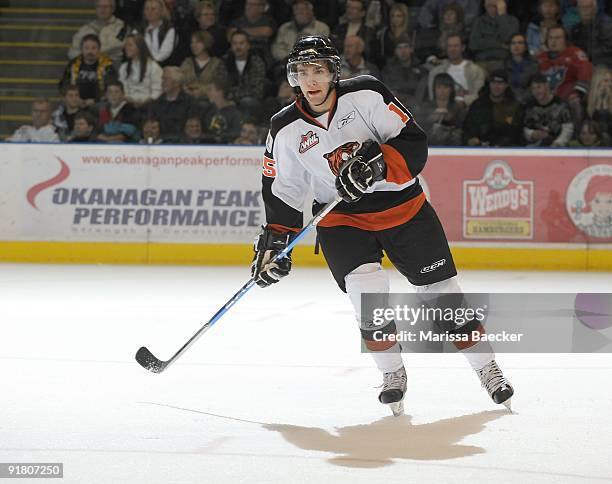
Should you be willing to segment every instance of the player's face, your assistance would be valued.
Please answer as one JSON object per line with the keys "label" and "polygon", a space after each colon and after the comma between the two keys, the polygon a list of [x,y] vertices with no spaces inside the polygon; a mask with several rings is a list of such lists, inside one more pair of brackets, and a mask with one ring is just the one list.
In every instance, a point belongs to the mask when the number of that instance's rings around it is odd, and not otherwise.
{"label": "player's face", "polygon": [[596,194],[590,204],[591,209],[594,215],[598,217],[607,218],[612,217],[612,193],[600,193],[602,192]]}
{"label": "player's face", "polygon": [[297,77],[299,86],[307,101],[312,105],[320,105],[326,98],[331,85],[332,75],[326,65],[311,63],[305,63],[297,66]]}

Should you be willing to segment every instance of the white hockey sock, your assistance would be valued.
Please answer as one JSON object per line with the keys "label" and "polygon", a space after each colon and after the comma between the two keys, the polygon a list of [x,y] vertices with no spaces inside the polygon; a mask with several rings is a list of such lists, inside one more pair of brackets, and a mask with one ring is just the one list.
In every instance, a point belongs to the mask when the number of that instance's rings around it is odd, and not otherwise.
{"label": "white hockey sock", "polygon": [[[385,303],[389,289],[389,281],[388,276],[378,263],[368,263],[360,266],[354,270],[345,277],[345,283],[347,292],[355,310],[355,315],[361,329],[361,320],[371,318],[371,315],[361,315],[361,293],[381,293],[381,304]],[[383,351],[370,351],[376,365],[379,369],[383,373],[396,371],[403,366],[399,344],[395,343],[392,347]]]}
{"label": "white hockey sock", "polygon": [[489,342],[485,341],[480,341],[471,347],[463,350],[461,352],[466,358],[474,370],[478,371],[486,366],[491,361],[495,359],[495,354]]}

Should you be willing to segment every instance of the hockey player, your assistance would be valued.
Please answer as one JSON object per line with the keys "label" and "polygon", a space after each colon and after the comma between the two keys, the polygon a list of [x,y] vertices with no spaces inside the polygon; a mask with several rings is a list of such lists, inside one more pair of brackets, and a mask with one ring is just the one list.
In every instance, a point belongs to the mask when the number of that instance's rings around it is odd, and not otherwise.
{"label": "hockey player", "polygon": [[[285,247],[303,224],[302,209],[309,186],[314,190],[314,214],[339,194],[343,200],[317,226],[318,237],[327,263],[340,289],[347,293],[354,307],[363,340],[383,375],[383,386],[379,396],[380,403],[389,405],[395,415],[403,414],[403,401],[406,390],[406,374],[397,342],[375,342],[374,329],[390,335],[396,331],[394,321],[374,327],[371,320],[361,316],[361,293],[389,293],[389,278],[380,266],[384,250],[395,267],[421,292],[444,293],[461,293],[452,256],[441,224],[422,190],[416,177],[422,170],[427,158],[427,137],[409,112],[380,81],[369,75],[340,81],[340,60],[337,50],[327,37],[309,35],[297,41],[288,59],[287,75],[290,85],[298,90],[296,101],[273,116],[265,150],[262,182],[267,224],[255,242],[255,253],[251,270],[259,286],[267,287],[289,274],[292,262],[290,256],[270,264],[271,258]],[[465,354],[495,403],[509,403],[513,390],[496,363],[490,346],[477,350],[473,345]],[[478,324],[469,324],[454,331],[483,330]]]}

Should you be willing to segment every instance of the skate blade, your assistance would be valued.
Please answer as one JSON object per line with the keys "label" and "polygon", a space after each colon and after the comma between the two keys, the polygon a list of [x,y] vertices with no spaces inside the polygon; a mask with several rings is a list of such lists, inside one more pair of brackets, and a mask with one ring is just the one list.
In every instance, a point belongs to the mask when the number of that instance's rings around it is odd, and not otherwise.
{"label": "skate blade", "polygon": [[512,411],[511,404],[511,398],[510,398],[503,402],[502,403],[510,413],[515,413]]}
{"label": "skate blade", "polygon": [[404,404],[403,399],[397,402],[389,403],[388,405],[392,412],[395,417],[396,417],[400,416],[404,414]]}

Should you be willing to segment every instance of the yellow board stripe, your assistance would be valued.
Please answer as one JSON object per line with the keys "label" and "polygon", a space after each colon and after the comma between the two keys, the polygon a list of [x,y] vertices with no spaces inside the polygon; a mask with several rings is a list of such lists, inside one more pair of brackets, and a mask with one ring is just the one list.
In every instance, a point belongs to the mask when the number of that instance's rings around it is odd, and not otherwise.
{"label": "yellow board stripe", "polygon": [[57,65],[63,66],[67,65],[68,61],[60,61],[38,60],[8,60],[2,59],[4,60],[0,60],[0,65],[42,65],[59,66]]}
{"label": "yellow board stripe", "polygon": [[0,78],[0,83],[11,84],[58,84],[59,80],[55,79],[46,79],[24,78]]}
{"label": "yellow board stripe", "polygon": [[31,121],[32,119],[31,115],[0,115],[0,121]]}
{"label": "yellow board stripe", "polygon": [[[57,263],[160,264],[189,265],[249,265],[253,254],[251,244],[168,244],[80,242],[56,242],[0,241],[0,261],[8,262]],[[583,250],[532,248],[527,249],[515,248],[495,248],[453,247],[452,252],[458,267],[463,269],[564,270],[585,270],[612,271],[612,250]],[[294,264],[304,266],[325,266],[323,255],[315,255],[311,246],[299,246],[294,251]]]}
{"label": "yellow board stripe", "polygon": [[54,26],[46,25],[24,24],[5,24],[0,26],[0,30],[30,30],[53,31],[76,31],[81,27],[77,26]]}
{"label": "yellow board stripe", "polygon": [[48,42],[22,42],[4,41],[0,43],[0,47],[13,47],[36,48],[68,48],[72,45],[70,43]]}
{"label": "yellow board stripe", "polygon": [[0,8],[0,13],[11,14],[9,13],[43,14],[53,14],[76,15],[84,14],[89,15],[95,15],[95,9],[64,8],[37,8],[33,7],[29,8],[9,7]]}

